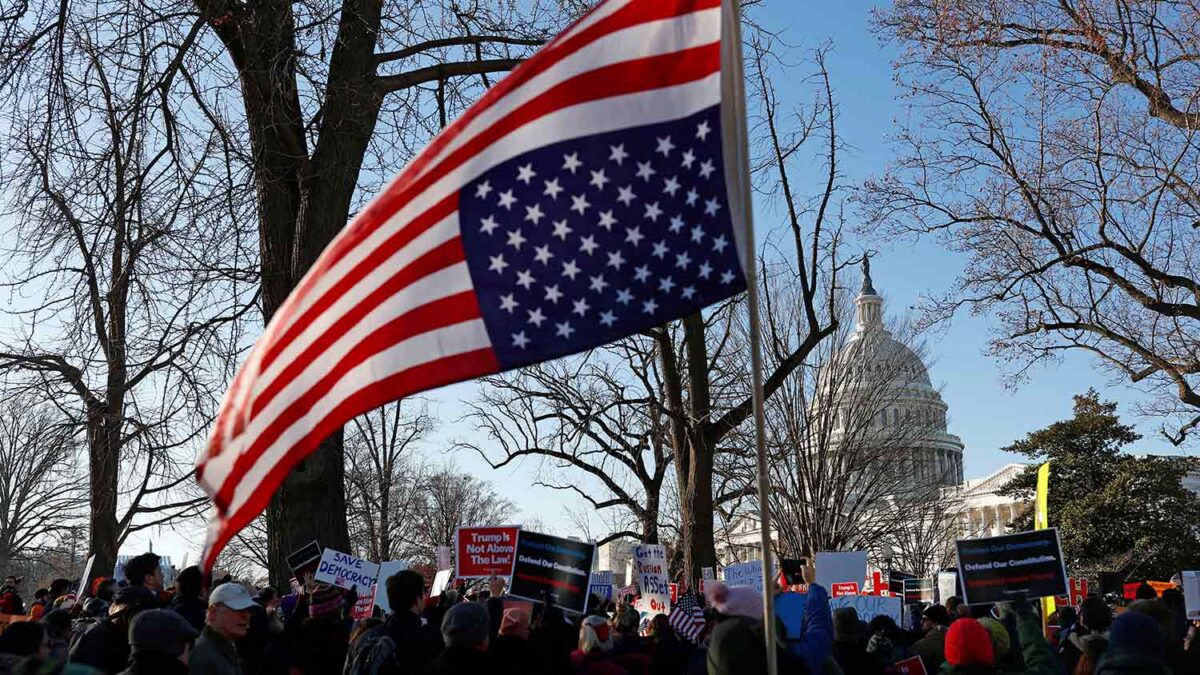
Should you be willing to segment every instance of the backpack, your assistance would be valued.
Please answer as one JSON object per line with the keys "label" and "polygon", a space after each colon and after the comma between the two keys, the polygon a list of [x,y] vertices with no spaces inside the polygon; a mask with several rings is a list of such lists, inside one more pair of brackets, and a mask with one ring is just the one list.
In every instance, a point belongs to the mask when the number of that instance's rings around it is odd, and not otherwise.
{"label": "backpack", "polygon": [[401,672],[400,664],[398,659],[396,642],[386,630],[386,626],[377,626],[362,634],[350,647],[342,675],[393,675]]}

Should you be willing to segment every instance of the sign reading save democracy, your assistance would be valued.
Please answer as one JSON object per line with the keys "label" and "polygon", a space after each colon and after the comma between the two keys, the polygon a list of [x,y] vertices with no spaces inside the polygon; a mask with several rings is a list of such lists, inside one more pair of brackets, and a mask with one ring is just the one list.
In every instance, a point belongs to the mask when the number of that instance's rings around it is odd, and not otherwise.
{"label": "sign reading save democracy", "polygon": [[988,538],[958,540],[957,545],[959,573],[962,579],[965,602],[970,605],[991,603],[1009,600],[1014,596],[1023,595],[1028,598],[1050,597],[1067,594],[1067,577],[1056,528],[1046,529]]}
{"label": "sign reading save democracy", "polygon": [[371,587],[377,583],[379,565],[375,563],[344,553],[326,548],[322,555],[314,577],[315,581],[330,584],[343,589],[355,589],[361,595],[370,593]]}
{"label": "sign reading save democracy", "polygon": [[456,535],[455,577],[460,578],[474,578],[489,577],[493,575],[507,576],[512,573],[513,559],[519,528],[515,526],[501,526],[497,527],[468,527],[458,528]]}
{"label": "sign reading save democracy", "polygon": [[549,594],[551,603],[565,611],[582,614],[586,611],[590,576],[595,554],[594,544],[577,541],[529,531],[521,530],[518,534],[509,596],[539,602],[543,600],[544,594]]}

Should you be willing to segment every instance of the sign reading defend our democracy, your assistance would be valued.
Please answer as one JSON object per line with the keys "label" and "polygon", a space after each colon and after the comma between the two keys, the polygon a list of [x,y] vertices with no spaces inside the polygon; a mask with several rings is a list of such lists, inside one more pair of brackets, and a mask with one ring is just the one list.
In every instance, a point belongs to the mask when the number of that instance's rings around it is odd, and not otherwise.
{"label": "sign reading defend our democracy", "polygon": [[518,536],[519,526],[498,526],[496,527],[461,527],[456,532],[455,577],[460,578],[483,578],[495,575],[508,576],[512,574],[514,553]]}
{"label": "sign reading defend our democracy", "polygon": [[1067,594],[1067,578],[1056,527],[996,537],[958,540],[956,545],[958,554],[958,566],[966,603],[972,605],[1006,601],[1021,595],[1028,598],[1053,597]]}
{"label": "sign reading defend our democracy", "polygon": [[377,582],[379,568],[378,564],[339,551],[325,548],[313,579],[318,582],[327,583],[342,589],[354,589],[361,595],[372,594],[371,589]]}
{"label": "sign reading defend our democracy", "polygon": [[591,571],[595,554],[594,544],[522,530],[518,534],[509,595],[515,598],[540,602],[548,597],[550,603],[568,612],[581,614],[586,612]]}

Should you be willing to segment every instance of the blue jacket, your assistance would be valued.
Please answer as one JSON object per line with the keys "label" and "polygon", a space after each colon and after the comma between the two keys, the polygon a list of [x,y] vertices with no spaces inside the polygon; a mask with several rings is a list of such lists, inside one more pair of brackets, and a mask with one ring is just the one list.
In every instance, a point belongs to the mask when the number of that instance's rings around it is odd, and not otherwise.
{"label": "blue jacket", "polygon": [[809,591],[804,610],[804,618],[800,635],[795,638],[789,636],[787,640],[788,650],[803,660],[810,673],[820,673],[825,671],[825,665],[832,653],[833,636],[832,619],[828,594],[825,588],[814,583],[809,585]]}

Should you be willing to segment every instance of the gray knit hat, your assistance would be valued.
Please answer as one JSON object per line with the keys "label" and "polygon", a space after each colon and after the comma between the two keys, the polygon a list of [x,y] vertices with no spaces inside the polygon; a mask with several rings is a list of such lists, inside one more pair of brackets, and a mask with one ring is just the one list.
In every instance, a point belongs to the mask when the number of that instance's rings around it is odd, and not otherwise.
{"label": "gray knit hat", "polygon": [[154,609],[141,612],[135,616],[129,627],[129,640],[132,652],[157,652],[177,656],[183,653],[185,646],[197,638],[199,634],[181,615],[169,609]]}
{"label": "gray knit hat", "polygon": [[489,619],[487,608],[481,603],[467,602],[454,605],[445,615],[441,627],[442,636],[447,647],[460,646],[472,646],[484,643],[489,635]]}

